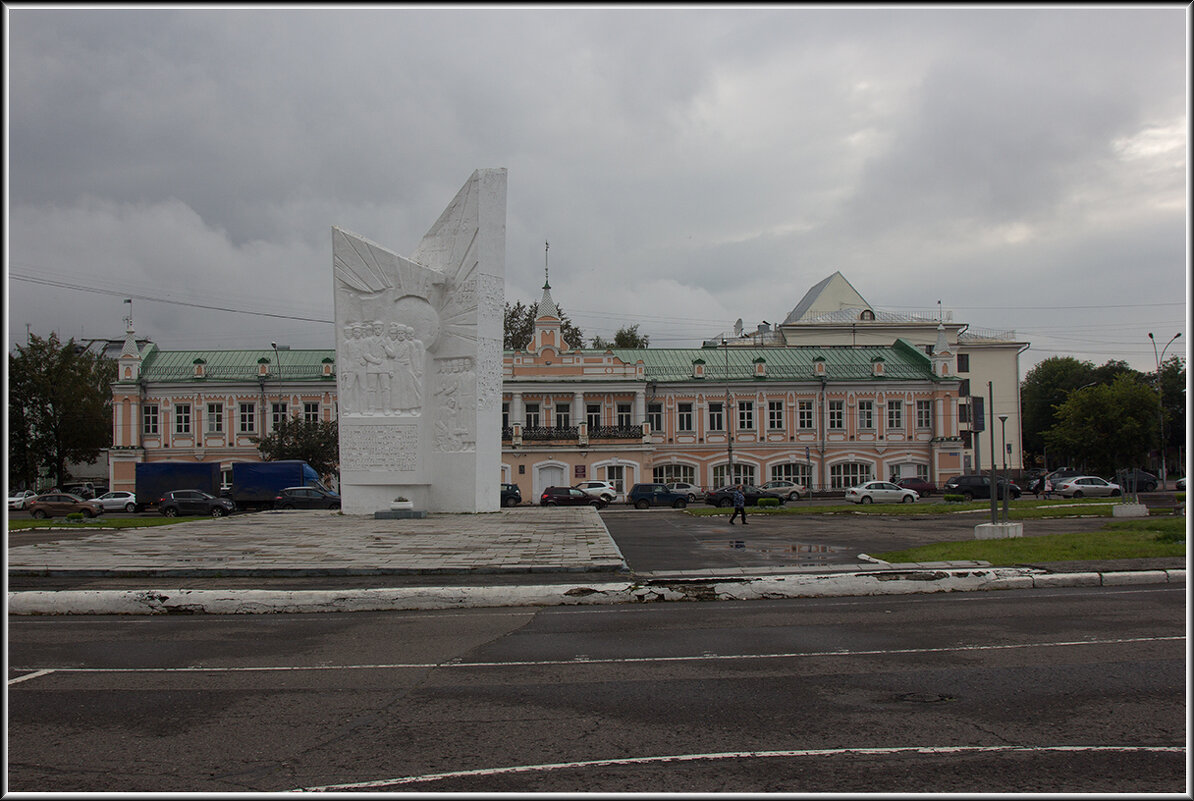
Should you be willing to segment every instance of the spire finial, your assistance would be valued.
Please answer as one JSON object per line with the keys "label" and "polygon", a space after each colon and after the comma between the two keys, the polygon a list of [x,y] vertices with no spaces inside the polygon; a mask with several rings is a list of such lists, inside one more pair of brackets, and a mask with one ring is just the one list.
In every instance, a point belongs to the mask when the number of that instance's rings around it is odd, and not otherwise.
{"label": "spire finial", "polygon": [[548,258],[549,242],[545,240],[545,282],[544,289],[550,289],[548,270]]}

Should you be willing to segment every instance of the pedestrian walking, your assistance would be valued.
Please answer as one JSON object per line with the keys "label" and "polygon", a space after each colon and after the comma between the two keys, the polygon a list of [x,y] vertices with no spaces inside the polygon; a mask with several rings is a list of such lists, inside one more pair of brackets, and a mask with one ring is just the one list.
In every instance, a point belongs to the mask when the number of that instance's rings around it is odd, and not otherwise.
{"label": "pedestrian walking", "polygon": [[1046,481],[1044,475],[1041,475],[1033,485],[1033,491],[1034,497],[1038,497],[1045,492]]}
{"label": "pedestrian walking", "polygon": [[734,524],[738,515],[741,515],[743,525],[747,524],[745,509],[745,498],[743,490],[744,488],[742,484],[738,484],[734,489],[733,496],[734,511],[731,517],[730,524]]}

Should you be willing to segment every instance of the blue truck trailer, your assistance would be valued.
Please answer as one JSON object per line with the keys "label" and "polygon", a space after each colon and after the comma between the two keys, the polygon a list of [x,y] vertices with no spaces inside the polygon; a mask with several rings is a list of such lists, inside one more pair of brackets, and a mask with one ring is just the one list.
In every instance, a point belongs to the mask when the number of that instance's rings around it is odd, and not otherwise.
{"label": "blue truck trailer", "polygon": [[155,508],[163,494],[170,491],[192,489],[199,490],[218,497],[220,493],[220,464],[216,462],[198,462],[163,461],[140,463],[136,464],[135,485],[136,506],[138,513],[148,508]]}
{"label": "blue truck trailer", "polygon": [[266,462],[237,462],[232,464],[231,489],[226,495],[231,498],[239,509],[272,509],[279,490],[290,487],[310,486],[326,489],[320,480],[319,474],[306,462],[299,460],[281,460]]}

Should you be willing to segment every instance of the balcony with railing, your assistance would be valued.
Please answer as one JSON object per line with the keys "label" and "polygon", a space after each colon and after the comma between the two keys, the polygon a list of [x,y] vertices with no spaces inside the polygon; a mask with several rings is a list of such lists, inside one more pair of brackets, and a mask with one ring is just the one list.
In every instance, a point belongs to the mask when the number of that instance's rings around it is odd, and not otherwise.
{"label": "balcony with railing", "polygon": [[629,440],[639,443],[650,443],[650,424],[601,426],[589,427],[587,423],[581,423],[576,426],[528,426],[518,423],[502,428],[502,440],[516,446],[524,444],[577,446],[586,445],[595,440],[610,442],[620,440]]}

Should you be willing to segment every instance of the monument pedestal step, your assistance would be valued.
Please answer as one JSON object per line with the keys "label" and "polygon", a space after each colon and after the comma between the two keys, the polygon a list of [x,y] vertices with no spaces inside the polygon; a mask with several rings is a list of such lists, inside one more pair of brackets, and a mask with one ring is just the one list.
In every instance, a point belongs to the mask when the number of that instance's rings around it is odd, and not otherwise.
{"label": "monument pedestal step", "polygon": [[402,510],[389,510],[377,511],[373,514],[375,519],[422,519],[427,517],[427,510],[416,510],[404,509]]}

